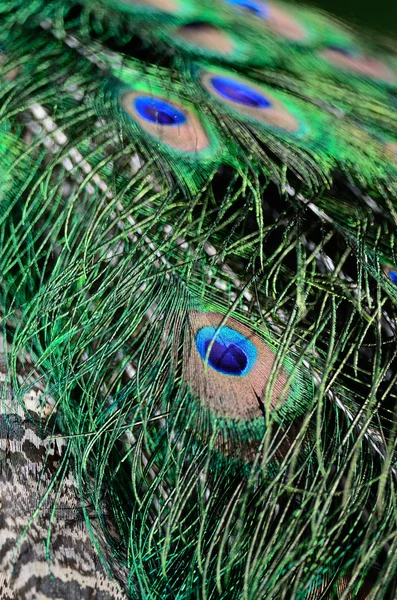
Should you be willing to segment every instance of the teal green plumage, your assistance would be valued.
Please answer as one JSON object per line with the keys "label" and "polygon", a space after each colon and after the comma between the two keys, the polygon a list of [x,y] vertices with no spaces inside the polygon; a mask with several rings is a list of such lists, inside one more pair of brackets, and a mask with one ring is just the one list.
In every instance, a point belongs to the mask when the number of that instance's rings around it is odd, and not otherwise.
{"label": "teal green plumage", "polygon": [[[397,586],[395,549],[396,379],[395,327],[397,290],[395,239],[397,183],[395,96],[397,84],[397,55],[391,44],[369,40],[326,15],[307,8],[258,2],[95,1],[38,2],[0,2],[2,44],[0,107],[0,247],[2,331],[6,342],[7,376],[22,407],[33,376],[42,386],[42,405],[51,396],[57,432],[67,439],[85,524],[101,560],[129,598],[215,600],[393,598]],[[16,377],[16,362],[34,363],[30,379]],[[53,560],[49,526],[46,560]],[[14,596],[25,597],[14,580]],[[38,504],[47,495],[38,485]],[[60,470],[53,485],[63,485]]]}

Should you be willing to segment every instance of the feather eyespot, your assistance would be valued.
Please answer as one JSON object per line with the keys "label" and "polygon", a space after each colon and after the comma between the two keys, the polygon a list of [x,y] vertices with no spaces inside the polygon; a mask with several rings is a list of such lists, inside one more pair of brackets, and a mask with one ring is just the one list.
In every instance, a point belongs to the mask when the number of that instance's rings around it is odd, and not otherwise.
{"label": "feather eyespot", "polygon": [[248,12],[250,12],[262,18],[266,19],[269,15],[269,11],[267,5],[263,2],[257,2],[254,0],[227,0],[228,4],[236,6]]}
{"label": "feather eyespot", "polygon": [[150,98],[143,96],[135,98],[134,105],[137,112],[141,117],[151,123],[156,123],[163,126],[176,126],[185,123],[187,119],[185,114],[180,110],[171,104],[157,98]]}
{"label": "feather eyespot", "polygon": [[397,143],[392,142],[388,142],[384,144],[388,152],[390,152],[394,158],[395,159],[397,160]]}
{"label": "feather eyespot", "polygon": [[397,286],[397,267],[394,266],[389,263],[383,262],[381,266],[382,268],[383,273],[387,278],[390,281],[395,285]]}
{"label": "feather eyespot", "polygon": [[393,270],[389,271],[389,276],[392,282],[396,285],[397,285],[397,271],[391,271]]}
{"label": "feather eyespot", "polygon": [[355,74],[361,76],[391,84],[397,83],[397,76],[391,68],[384,62],[378,59],[361,53],[356,48],[349,46],[330,45],[329,47],[319,51],[319,56],[334,66]]}
{"label": "feather eyespot", "polygon": [[244,79],[229,75],[210,72],[203,72],[201,78],[201,82],[204,88],[214,97],[230,108],[247,117],[268,126],[289,132],[297,132],[300,128],[300,124],[294,115],[278,100],[273,96],[271,92],[266,91],[254,83]]}
{"label": "feather eyespot", "polygon": [[[288,374],[282,365],[277,368],[277,373],[273,373],[277,357],[271,347],[244,325],[230,317],[223,325],[223,314],[209,312],[191,311],[189,317],[192,339],[185,349],[184,362],[184,379],[205,405],[218,416],[240,420],[263,418],[264,402],[270,402],[271,409],[281,406],[289,397]],[[270,390],[269,381],[274,376],[274,380]],[[269,394],[269,399],[265,400]]]}
{"label": "feather eyespot", "polygon": [[[183,343],[182,382],[193,395],[187,395],[186,414],[183,409],[180,415],[186,415],[197,439],[202,443],[212,442],[216,457],[220,455],[252,464],[256,456],[264,435],[269,432],[275,452],[269,468],[276,470],[278,464],[289,450],[299,430],[299,419],[313,399],[313,386],[301,370],[286,356],[281,362],[277,355],[276,347],[270,337],[268,342],[246,325],[231,317],[226,317],[220,313],[196,309],[189,311],[185,338]],[[192,411],[196,411],[197,418],[191,419]]]}
{"label": "feather eyespot", "polygon": [[276,35],[292,42],[302,42],[307,41],[308,33],[305,27],[296,19],[292,13],[285,8],[275,4],[265,2],[261,0],[226,0],[227,3],[255,16],[265,22],[266,26]]}
{"label": "feather eyespot", "polygon": [[209,138],[198,116],[191,107],[183,107],[180,103],[147,93],[133,90],[125,92],[121,97],[121,106],[124,112],[138,125],[150,135],[175,150],[187,153],[195,153],[205,150],[210,144]]}
{"label": "feather eyespot", "polygon": [[353,49],[350,49],[346,47],[337,45],[336,44],[332,44],[327,48],[337,54],[339,54],[347,57],[354,58],[355,54],[356,54]]}
{"label": "feather eyespot", "polygon": [[256,108],[268,108],[272,106],[270,100],[250,87],[232,79],[224,77],[212,77],[210,81],[214,89],[222,96],[229,101]]}
{"label": "feather eyespot", "polygon": [[239,332],[228,327],[222,327],[217,333],[217,329],[213,327],[204,327],[197,332],[195,340],[196,347],[202,359],[211,367],[220,373],[231,376],[243,376],[248,374],[255,363],[257,356],[257,351],[254,345],[243,335]]}
{"label": "feather eyespot", "polygon": [[397,285],[397,268],[386,265],[383,265],[383,272],[394,285]]}
{"label": "feather eyespot", "polygon": [[205,52],[214,52],[225,56],[230,55],[235,51],[235,45],[231,37],[223,30],[209,23],[197,21],[189,23],[178,28],[174,31],[174,35],[190,45],[195,47]]}

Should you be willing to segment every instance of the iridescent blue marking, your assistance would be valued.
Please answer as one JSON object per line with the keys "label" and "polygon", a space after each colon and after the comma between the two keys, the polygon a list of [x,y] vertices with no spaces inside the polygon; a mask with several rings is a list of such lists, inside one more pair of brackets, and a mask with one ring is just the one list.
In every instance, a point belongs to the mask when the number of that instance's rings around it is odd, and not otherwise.
{"label": "iridescent blue marking", "polygon": [[264,19],[267,19],[269,16],[269,9],[265,3],[259,3],[254,0],[227,0],[227,3],[233,5],[237,6],[247,11],[251,12]]}
{"label": "iridescent blue marking", "polygon": [[328,48],[333,51],[340,53],[340,54],[349,58],[354,58],[357,53],[353,48],[349,48],[337,45],[330,45]]}
{"label": "iridescent blue marking", "polygon": [[229,78],[220,76],[211,77],[211,84],[218,93],[225,98],[230,101],[247,106],[255,108],[268,108],[272,106],[272,104],[267,98],[248,86]]}
{"label": "iridescent blue marking", "polygon": [[221,328],[214,339],[216,328],[207,326],[201,329],[197,333],[195,341],[197,350],[204,361],[207,361],[208,365],[222,374],[234,376],[243,376],[247,375],[254,365],[257,358],[257,349],[244,335],[226,326]]}
{"label": "iridescent blue marking", "polygon": [[135,99],[134,102],[134,106],[138,114],[144,119],[152,123],[164,126],[178,126],[184,124],[187,120],[185,114],[180,110],[171,104],[161,99],[143,96]]}
{"label": "iridescent blue marking", "polygon": [[395,271],[389,271],[389,276],[392,282],[396,285],[397,285],[397,272]]}

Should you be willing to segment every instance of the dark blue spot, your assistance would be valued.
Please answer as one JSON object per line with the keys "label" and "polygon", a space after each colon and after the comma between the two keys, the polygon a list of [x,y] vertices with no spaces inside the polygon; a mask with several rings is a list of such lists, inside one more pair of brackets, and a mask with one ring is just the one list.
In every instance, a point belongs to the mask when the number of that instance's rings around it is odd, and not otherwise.
{"label": "dark blue spot", "polygon": [[397,272],[395,271],[389,271],[389,276],[392,282],[396,285],[397,285]]}
{"label": "dark blue spot", "polygon": [[208,27],[208,23],[200,21],[193,21],[195,22],[190,22],[184,25],[182,29],[199,30],[203,28]]}
{"label": "dark blue spot", "polygon": [[228,4],[234,5],[239,7],[247,11],[251,12],[264,19],[267,19],[269,15],[269,10],[265,3],[258,3],[253,0],[226,0]]}
{"label": "dark blue spot", "polygon": [[196,336],[196,347],[202,359],[211,367],[222,374],[234,376],[239,376],[246,375],[251,369],[256,362],[257,354],[256,347],[242,334],[228,327],[222,327],[216,335],[216,328],[212,327],[205,327],[200,329]]}
{"label": "dark blue spot", "polygon": [[186,122],[187,118],[183,112],[171,104],[161,99],[143,96],[135,99],[134,102],[134,106],[138,114],[144,119],[152,123],[164,126],[179,126]]}
{"label": "dark blue spot", "polygon": [[356,54],[355,50],[351,48],[349,50],[349,48],[337,45],[332,45],[328,47],[328,48],[333,51],[342,54],[342,55],[350,58],[354,58]]}
{"label": "dark blue spot", "polygon": [[207,340],[204,345],[205,349],[207,355],[210,344],[211,348],[208,357],[208,361],[211,366],[217,370],[226,373],[234,375],[240,375],[246,368],[248,360],[243,350],[234,344],[227,346],[216,341]]}
{"label": "dark blue spot", "polygon": [[263,96],[250,87],[227,77],[215,76],[211,78],[211,83],[215,90],[222,96],[228,100],[247,106],[255,108],[268,108],[272,106],[271,102],[264,96]]}

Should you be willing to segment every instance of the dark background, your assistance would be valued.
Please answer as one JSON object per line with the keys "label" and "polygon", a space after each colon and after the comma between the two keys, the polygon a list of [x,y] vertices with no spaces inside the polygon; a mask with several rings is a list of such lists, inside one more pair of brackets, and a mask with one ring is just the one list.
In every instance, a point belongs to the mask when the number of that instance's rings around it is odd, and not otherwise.
{"label": "dark background", "polygon": [[332,13],[337,16],[348,21],[352,24],[359,26],[385,34],[390,34],[395,38],[397,34],[397,0],[304,0],[304,2],[299,2],[295,0],[295,4],[310,4]]}

